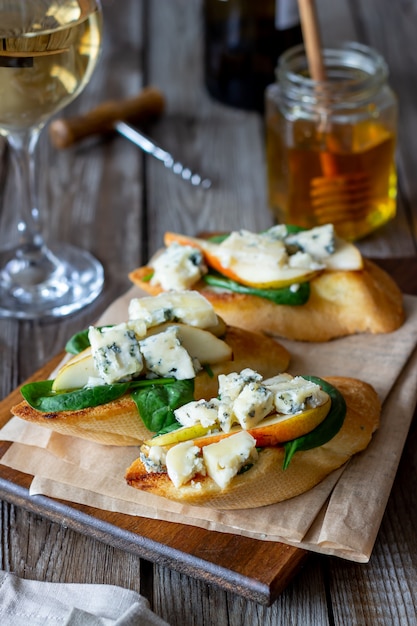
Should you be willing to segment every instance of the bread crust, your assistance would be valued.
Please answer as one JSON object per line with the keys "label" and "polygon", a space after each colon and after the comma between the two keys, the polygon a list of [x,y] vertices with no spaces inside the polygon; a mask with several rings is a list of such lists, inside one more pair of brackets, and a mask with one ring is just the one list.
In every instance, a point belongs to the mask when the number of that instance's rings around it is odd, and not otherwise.
{"label": "bread crust", "polygon": [[[363,269],[354,271],[325,271],[310,282],[311,290],[310,298],[306,304],[298,306],[277,305],[266,299],[255,296],[216,290],[201,281],[193,287],[211,302],[215,310],[228,324],[257,332],[261,332],[289,339],[313,342],[321,342],[358,333],[389,333],[399,328],[404,320],[404,314],[402,293],[391,277],[383,270],[370,260],[364,259]],[[152,271],[152,267],[146,266],[129,273],[130,280],[154,296],[161,292],[160,288],[142,279]]]}
{"label": "bread crust", "polygon": [[[144,425],[138,414],[136,405],[130,395],[126,395],[105,405],[74,411],[68,411],[57,413],[44,413],[32,408],[27,402],[23,401],[11,409],[12,414],[25,420],[48,428],[65,435],[81,437],[103,444],[123,446],[130,445],[139,445],[153,434]],[[232,349],[234,358],[230,361],[211,366],[212,376],[205,369],[196,376],[194,394],[196,400],[201,398],[210,399],[218,394],[218,375],[222,373],[238,372],[247,367],[257,370],[265,379],[287,370],[290,358],[288,351],[273,338],[232,327],[227,327],[224,339]]]}
{"label": "bread crust", "polygon": [[127,470],[125,477],[128,484],[137,489],[179,502],[230,510],[235,509],[255,508],[272,504],[300,495],[315,486],[333,471],[345,464],[352,456],[365,449],[371,440],[373,432],[378,428],[381,408],[380,401],[373,387],[355,378],[331,377],[325,379],[340,391],[346,400],[347,410],[345,421],[339,433],[331,440],[322,446],[311,450],[296,452],[287,470],[282,469],[284,451],[282,447],[272,447],[263,449],[259,455],[259,459],[250,469],[234,478],[224,491],[210,477],[202,477],[177,489],[166,473],[147,473],[140,459],[136,459]]}

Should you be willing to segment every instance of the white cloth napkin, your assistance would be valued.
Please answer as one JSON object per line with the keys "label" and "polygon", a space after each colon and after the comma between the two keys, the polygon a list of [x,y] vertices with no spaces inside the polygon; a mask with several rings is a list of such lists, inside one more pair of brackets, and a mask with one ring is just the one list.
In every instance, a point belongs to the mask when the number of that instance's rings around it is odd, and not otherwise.
{"label": "white cloth napkin", "polygon": [[112,585],[96,584],[53,583],[22,579],[8,572],[0,571],[0,625],[5,626],[78,626],[166,626],[169,624],[150,610],[148,600],[136,592]]}

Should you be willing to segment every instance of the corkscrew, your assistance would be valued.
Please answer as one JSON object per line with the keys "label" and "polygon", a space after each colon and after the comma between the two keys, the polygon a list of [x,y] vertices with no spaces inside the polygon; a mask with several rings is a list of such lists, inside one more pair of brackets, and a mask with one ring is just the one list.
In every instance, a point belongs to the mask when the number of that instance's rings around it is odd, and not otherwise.
{"label": "corkscrew", "polygon": [[118,101],[111,101],[103,103],[82,116],[65,119],[57,119],[51,122],[49,129],[50,138],[56,148],[63,149],[89,136],[117,132],[132,142],[145,152],[160,161],[175,174],[196,187],[207,189],[211,187],[211,181],[183,164],[144,133],[133,125],[138,124],[144,124],[158,118],[164,110],[165,102],[162,93],[154,87],[146,87],[135,97]]}
{"label": "corkscrew", "polygon": [[144,151],[163,163],[166,167],[185,180],[190,182],[193,186],[200,186],[204,189],[208,189],[211,185],[211,181],[206,178],[202,178],[200,174],[194,172],[175,159],[170,153],[163,149],[150,138],[132,126],[122,121],[117,121],[114,125],[115,130],[120,134],[132,142]]}

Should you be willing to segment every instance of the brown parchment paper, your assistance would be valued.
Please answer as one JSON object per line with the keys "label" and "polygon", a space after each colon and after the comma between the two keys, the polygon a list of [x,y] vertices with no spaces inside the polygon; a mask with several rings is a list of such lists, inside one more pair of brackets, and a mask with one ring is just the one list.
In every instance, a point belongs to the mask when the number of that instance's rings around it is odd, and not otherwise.
{"label": "brown parchment paper", "polygon": [[[281,341],[291,353],[290,373],[323,376],[354,376],[374,385],[383,403],[381,424],[367,450],[356,456],[342,468],[334,472],[312,490],[288,501],[256,509],[229,511],[180,504],[138,491],[126,485],[123,478],[125,470],[138,454],[138,448],[104,446],[73,437],[64,436],[13,417],[0,431],[0,439],[14,442],[1,460],[3,464],[34,476],[30,490],[30,495],[41,494],[107,510],[156,519],[178,522],[270,541],[279,541],[317,552],[333,555],[359,562],[368,562],[396,472],[417,400],[416,372],[417,368],[417,298],[405,295],[406,322],[400,330],[387,335],[365,335],[349,337],[322,344]],[[143,295],[136,287],[110,306],[98,323],[115,323],[127,319],[127,306],[132,297]]]}

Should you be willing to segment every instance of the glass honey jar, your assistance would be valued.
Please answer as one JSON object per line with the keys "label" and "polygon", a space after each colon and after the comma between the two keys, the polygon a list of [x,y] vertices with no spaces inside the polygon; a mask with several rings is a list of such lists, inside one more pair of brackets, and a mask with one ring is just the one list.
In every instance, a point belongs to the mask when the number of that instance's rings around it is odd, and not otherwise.
{"label": "glass honey jar", "polygon": [[323,59],[326,75],[326,81],[318,82],[310,78],[303,45],[291,48],[280,57],[276,74],[278,80],[267,88],[265,95],[266,145],[269,204],[278,221],[310,228],[320,224],[333,223],[338,234],[348,240],[356,240],[369,234],[395,216],[397,182],[395,162],[395,150],[397,130],[397,103],[395,95],[388,84],[388,70],[384,59],[374,50],[361,44],[348,42],[337,48],[323,50]]}

